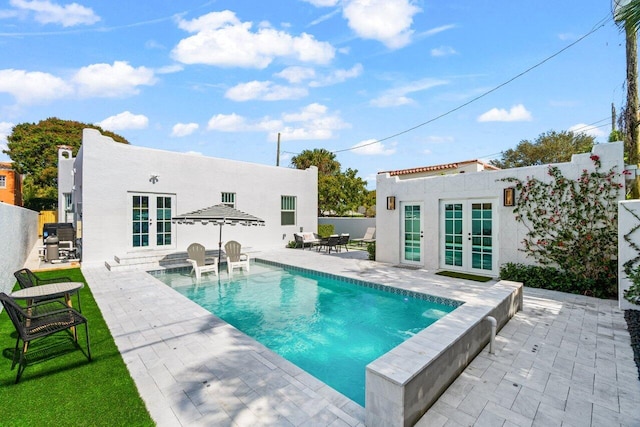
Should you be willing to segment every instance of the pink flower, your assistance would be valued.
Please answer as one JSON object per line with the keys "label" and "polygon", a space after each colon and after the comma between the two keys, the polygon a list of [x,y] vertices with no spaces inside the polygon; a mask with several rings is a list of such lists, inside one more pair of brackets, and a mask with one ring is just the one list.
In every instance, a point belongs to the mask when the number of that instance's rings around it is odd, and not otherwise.
{"label": "pink flower", "polygon": [[592,154],[590,157],[592,161],[596,162],[599,161],[600,157],[599,159],[599,156]]}

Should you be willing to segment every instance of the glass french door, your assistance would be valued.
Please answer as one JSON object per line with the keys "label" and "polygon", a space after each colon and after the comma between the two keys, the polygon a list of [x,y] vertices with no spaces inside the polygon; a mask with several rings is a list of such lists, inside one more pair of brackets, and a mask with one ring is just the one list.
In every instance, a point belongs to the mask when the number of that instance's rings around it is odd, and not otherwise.
{"label": "glass french door", "polygon": [[463,200],[459,201],[447,201],[441,202],[441,268],[464,271],[482,274],[496,274],[496,260],[494,246],[497,241],[495,237],[494,223],[496,202],[492,200]]}
{"label": "glass french door", "polygon": [[422,242],[424,230],[423,223],[423,205],[420,203],[401,203],[402,214],[401,227],[402,243],[401,248],[402,252],[401,257],[401,263],[409,264],[424,265],[423,254],[423,247]]}
{"label": "glass french door", "polygon": [[171,247],[175,245],[171,218],[174,213],[173,210],[175,196],[162,194],[130,194],[130,201],[131,247],[135,249],[138,248],[147,248],[149,249]]}

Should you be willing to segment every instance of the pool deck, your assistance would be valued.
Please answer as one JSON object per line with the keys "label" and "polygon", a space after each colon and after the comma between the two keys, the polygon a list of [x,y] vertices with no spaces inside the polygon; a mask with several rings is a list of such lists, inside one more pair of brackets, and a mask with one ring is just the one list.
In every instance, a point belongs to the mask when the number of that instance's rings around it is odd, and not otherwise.
{"label": "pool deck", "polygon": [[[146,273],[139,271],[109,271],[105,268],[83,268],[83,272],[144,401],[157,426],[364,426],[365,412],[363,408],[248,337]],[[623,314],[615,301],[527,288],[524,293],[524,308],[497,334],[495,354],[489,354],[486,347],[420,420],[416,426],[640,426],[640,383]],[[480,283],[437,276],[425,270],[411,270],[365,260],[367,252],[353,251],[329,255],[307,250],[284,249],[256,254],[259,258],[466,301],[475,298],[495,282]]]}

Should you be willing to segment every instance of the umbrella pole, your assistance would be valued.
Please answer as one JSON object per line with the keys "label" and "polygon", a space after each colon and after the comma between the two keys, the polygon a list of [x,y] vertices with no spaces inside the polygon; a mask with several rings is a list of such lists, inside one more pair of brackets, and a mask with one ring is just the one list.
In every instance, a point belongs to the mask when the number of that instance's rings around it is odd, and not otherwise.
{"label": "umbrella pole", "polygon": [[220,274],[220,263],[221,257],[222,233],[222,228],[223,224],[221,223],[219,227],[219,244],[218,263],[218,277]]}

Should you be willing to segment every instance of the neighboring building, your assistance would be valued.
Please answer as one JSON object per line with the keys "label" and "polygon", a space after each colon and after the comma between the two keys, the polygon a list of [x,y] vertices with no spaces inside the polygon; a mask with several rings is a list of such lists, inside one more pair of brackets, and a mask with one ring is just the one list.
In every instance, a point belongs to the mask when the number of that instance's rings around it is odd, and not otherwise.
{"label": "neighboring building", "polygon": [[17,206],[23,206],[22,195],[22,185],[21,176],[12,168],[12,164],[7,162],[0,162],[0,202],[1,202]]}
{"label": "neighboring building", "polygon": [[[80,239],[83,265],[113,262],[114,256],[125,257],[140,254],[165,254],[185,250],[190,243],[199,242],[209,249],[218,249],[219,226],[212,224],[171,224],[172,216],[223,203],[262,219],[267,223],[265,227],[223,226],[222,240],[238,240],[244,248],[263,249],[284,247],[300,229],[317,232],[317,169],[313,167],[303,170],[263,165],[152,149],[117,143],[93,129],[84,129],[82,147],[72,163],[63,160],[59,166],[59,175],[72,174],[72,207],[76,229]],[[59,190],[59,198],[64,199],[62,186]]]}
{"label": "neighboring building", "polygon": [[438,176],[448,174],[464,173],[473,172],[500,170],[499,168],[479,160],[470,160],[460,162],[422,167],[411,168],[407,169],[381,172],[378,173],[383,174],[389,174],[389,176],[396,176],[400,179],[411,179],[432,176]]}
{"label": "neighboring building", "polygon": [[[500,180],[509,177],[514,177],[524,181],[529,177],[548,180],[548,165],[509,169],[462,173],[437,176],[417,177],[422,173],[428,173],[437,171],[424,171],[408,172],[404,171],[382,172],[377,175],[376,261],[436,270],[453,270],[497,277],[501,265],[508,262],[534,263],[521,249],[521,244],[527,232],[526,228],[515,220],[512,206],[505,206],[505,198],[516,198],[514,194],[503,190],[514,185]],[[594,145],[592,152],[600,157],[603,171],[615,166],[618,173],[624,172],[623,147],[621,142]],[[567,178],[577,179],[584,169],[593,170],[593,164],[590,152],[573,156],[571,162],[556,164]],[[624,190],[619,192],[619,200],[624,200]]]}

